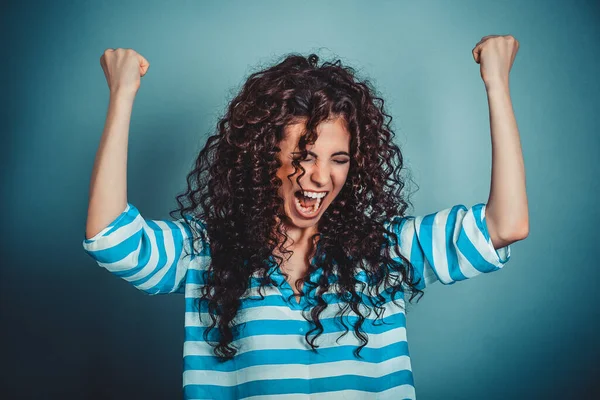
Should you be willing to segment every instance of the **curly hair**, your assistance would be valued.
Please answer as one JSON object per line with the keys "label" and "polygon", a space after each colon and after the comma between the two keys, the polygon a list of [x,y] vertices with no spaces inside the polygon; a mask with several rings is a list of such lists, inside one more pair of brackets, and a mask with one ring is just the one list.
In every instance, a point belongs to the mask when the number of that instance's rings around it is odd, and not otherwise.
{"label": "curly hair", "polygon": [[[302,119],[306,121],[306,129],[300,139],[299,148],[306,158],[306,145],[316,142],[316,128],[321,122],[342,117],[350,134],[350,167],[345,185],[318,221],[318,232],[310,238],[318,245],[307,275],[321,267],[322,273],[316,283],[307,276],[296,281],[298,292],[303,283],[316,290],[316,305],[310,309],[310,318],[315,327],[305,334],[305,338],[314,351],[317,346],[314,342],[324,330],[318,318],[327,305],[322,296],[330,290],[330,276],[336,276],[338,290],[335,294],[345,306],[336,316],[342,317],[349,308],[359,316],[353,330],[362,343],[355,351],[357,358],[369,339],[360,329],[365,319],[358,309],[362,298],[356,287],[365,283],[356,279],[357,270],[367,273],[369,288],[377,288],[372,301],[378,318],[385,300],[379,289],[382,282],[393,300],[397,291],[410,292],[410,301],[423,294],[414,280],[414,269],[408,259],[399,254],[401,262],[390,254],[390,247],[398,244],[398,236],[384,226],[395,216],[403,216],[410,202],[401,194],[405,184],[400,175],[403,165],[402,152],[392,141],[395,135],[390,126],[392,118],[384,110],[384,103],[368,80],[359,81],[353,67],[343,66],[340,60],[318,64],[319,58],[315,53],[306,57],[292,52],[275,65],[250,74],[240,91],[227,106],[225,115],[217,122],[217,132],[208,138],[187,178],[187,190],[176,197],[179,208],[170,212],[172,218],[177,211],[182,219],[189,214],[204,226],[210,247],[210,263],[204,272],[204,283],[196,305],[204,303],[212,322],[203,335],[208,343],[208,334],[218,323],[219,337],[213,352],[221,362],[231,359],[238,351],[232,344],[235,336],[232,325],[253,276],[259,276],[260,287],[274,283],[269,272],[273,259],[281,267],[282,257],[273,255],[276,248],[282,254],[292,252],[284,247],[288,239],[282,226],[283,199],[277,195],[282,182],[276,175],[280,166],[278,145],[284,137],[286,126]],[[292,162],[296,172],[303,170],[297,181],[306,172],[297,159]],[[390,273],[396,273],[401,279],[391,280]],[[201,240],[201,231],[193,240]],[[194,232],[197,227],[187,223]]]}

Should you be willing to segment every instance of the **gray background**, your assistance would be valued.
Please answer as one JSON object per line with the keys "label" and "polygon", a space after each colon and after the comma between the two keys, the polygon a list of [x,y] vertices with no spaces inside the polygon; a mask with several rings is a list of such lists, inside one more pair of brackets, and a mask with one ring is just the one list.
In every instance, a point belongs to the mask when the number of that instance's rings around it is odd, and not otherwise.
{"label": "gray background", "polygon": [[471,49],[486,34],[513,34],[521,44],[511,75],[511,93],[525,157],[530,215],[530,237],[513,245],[511,262],[501,271],[449,286],[434,284],[408,313],[408,335],[418,398],[423,399],[591,398],[599,372],[597,269],[598,181],[599,7],[595,1],[325,1],[300,2],[254,1],[143,1],[15,2],[5,5],[1,13],[3,98],[2,117],[2,266],[1,270],[2,392],[14,398],[177,398],[181,389],[183,326],[183,296],[149,297],[98,267],[83,249],[89,178],[107,112],[108,88],[98,60],[106,48],[134,48],[152,63],[136,99],[130,128],[128,198],[149,219],[167,219],[198,151],[228,102],[250,72],[288,52],[316,52],[325,59],[340,58],[372,81],[384,98],[410,171],[418,185],[411,214],[425,214],[458,204],[470,205],[488,200],[491,164],[491,150],[487,97]]}

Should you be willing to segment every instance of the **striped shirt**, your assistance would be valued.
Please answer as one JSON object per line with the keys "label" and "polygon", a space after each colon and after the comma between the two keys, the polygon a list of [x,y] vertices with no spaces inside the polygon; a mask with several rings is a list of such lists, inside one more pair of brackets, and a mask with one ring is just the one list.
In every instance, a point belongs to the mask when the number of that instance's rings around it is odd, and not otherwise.
{"label": "striped shirt", "polygon": [[[403,292],[398,292],[393,300],[390,292],[381,292],[385,299],[383,324],[373,311],[360,328],[368,337],[368,343],[360,352],[361,358],[356,358],[353,351],[362,342],[354,336],[353,325],[358,316],[350,310],[342,319],[351,331],[339,338],[346,329],[335,316],[342,306],[334,295],[336,284],[334,280],[329,292],[322,295],[328,306],[319,317],[324,330],[316,341],[318,347],[315,353],[306,341],[304,334],[312,328],[303,311],[313,297],[314,289],[307,289],[310,285],[303,285],[304,295],[299,302],[293,295],[293,290],[275,263],[269,272],[276,285],[270,285],[258,292],[257,272],[251,278],[249,290],[241,298],[242,304],[234,322],[234,345],[238,350],[234,358],[223,363],[218,362],[212,347],[203,338],[206,322],[210,320],[206,309],[198,309],[195,300],[203,283],[201,272],[209,266],[210,250],[207,239],[192,242],[192,233],[183,220],[145,220],[136,207],[128,203],[124,211],[108,226],[92,238],[83,240],[84,250],[101,266],[148,294],[185,293],[185,326],[183,392],[185,399],[384,399],[416,399],[407,340]],[[410,261],[415,268],[415,280],[421,278],[421,290],[435,281],[449,284],[502,268],[510,257],[510,246],[494,249],[487,228],[485,214],[486,203],[479,203],[470,208],[459,205],[424,216],[393,217],[386,226],[398,235],[401,244],[392,252],[399,261],[397,250]],[[357,283],[357,291],[369,305],[369,290]],[[360,282],[368,282],[363,270],[354,275]],[[209,341],[216,340],[218,332],[214,328],[209,335]],[[309,278],[315,283],[320,273],[318,268]],[[200,221],[190,219],[200,229],[206,228]],[[368,310],[363,302],[360,312],[366,317]],[[201,324],[198,311],[204,313]],[[191,256],[184,257],[193,247]]]}

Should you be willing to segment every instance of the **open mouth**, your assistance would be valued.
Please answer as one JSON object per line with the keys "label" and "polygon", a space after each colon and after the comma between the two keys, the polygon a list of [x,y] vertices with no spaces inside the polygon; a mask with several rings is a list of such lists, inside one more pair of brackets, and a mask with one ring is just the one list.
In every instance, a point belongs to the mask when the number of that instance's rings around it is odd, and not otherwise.
{"label": "open mouth", "polygon": [[[316,193],[312,192],[303,192],[299,190],[294,193],[295,198],[294,201],[296,209],[299,215],[304,217],[309,218],[313,217],[317,215],[320,209],[324,199],[329,192]],[[309,193],[309,196],[304,195]]]}

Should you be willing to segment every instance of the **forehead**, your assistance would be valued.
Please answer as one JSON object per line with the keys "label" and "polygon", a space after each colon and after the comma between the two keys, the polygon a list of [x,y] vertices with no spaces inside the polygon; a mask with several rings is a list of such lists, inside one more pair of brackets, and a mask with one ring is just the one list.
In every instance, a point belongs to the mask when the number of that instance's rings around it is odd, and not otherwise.
{"label": "forehead", "polygon": [[[323,151],[328,151],[328,149],[334,149],[337,151],[349,151],[350,141],[350,134],[346,127],[345,119],[341,118],[338,118],[326,121],[319,124],[317,128],[318,137],[314,145],[308,145],[306,148],[316,152]],[[299,149],[298,144],[300,138],[305,130],[305,121],[285,126],[285,136],[280,145],[281,150],[291,152]]]}

